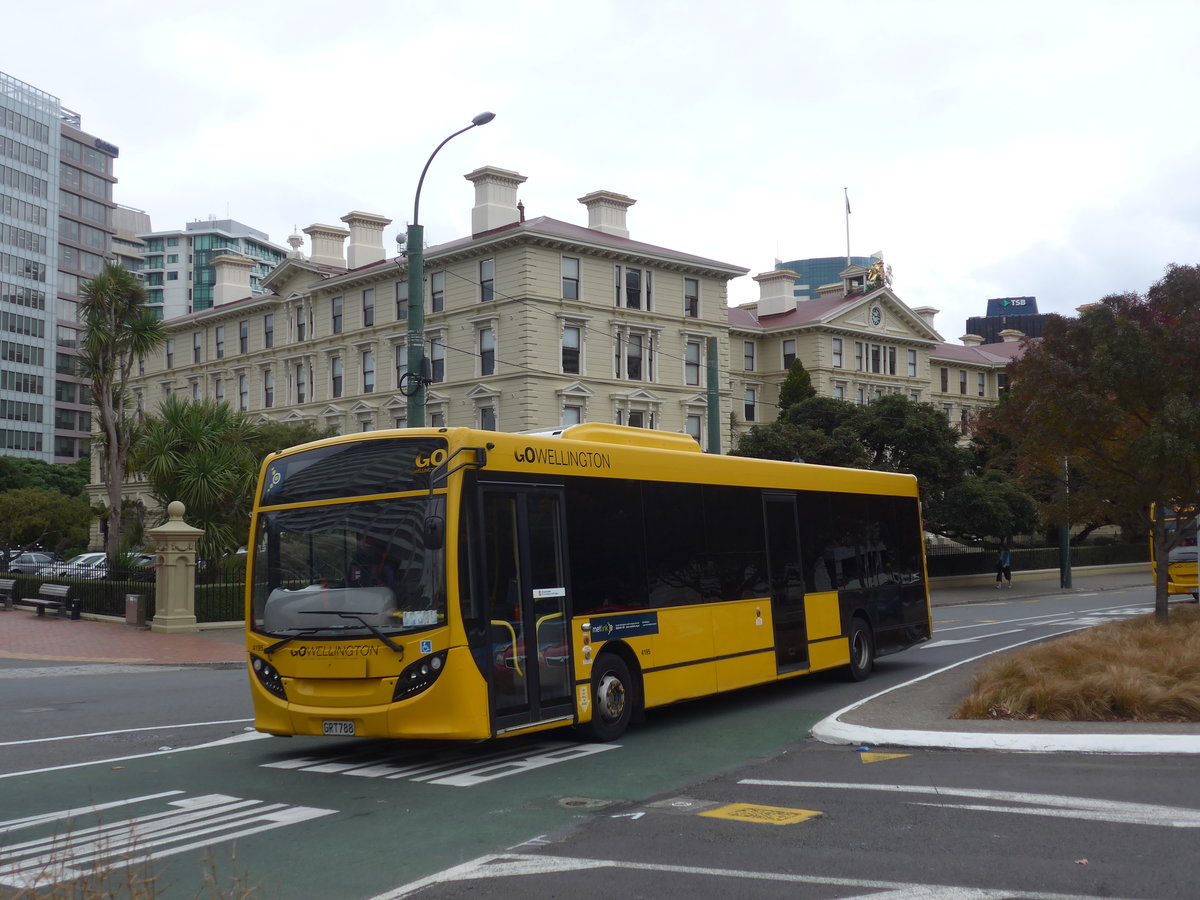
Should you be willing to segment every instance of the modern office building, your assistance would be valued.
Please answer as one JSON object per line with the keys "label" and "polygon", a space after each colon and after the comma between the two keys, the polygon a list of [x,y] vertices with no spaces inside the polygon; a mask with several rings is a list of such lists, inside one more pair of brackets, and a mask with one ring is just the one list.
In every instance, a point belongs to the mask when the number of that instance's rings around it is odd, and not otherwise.
{"label": "modern office building", "polygon": [[249,288],[251,295],[257,296],[267,292],[262,282],[287,255],[287,249],[270,242],[267,234],[230,219],[211,219],[188,222],[183,231],[162,231],[141,233],[138,237],[145,243],[142,270],[149,306],[166,320],[213,307],[216,282],[215,260],[223,254],[251,259]]}
{"label": "modern office building", "polygon": [[871,266],[882,259],[882,253],[868,257],[858,256],[847,256],[812,258],[784,262],[776,261],[775,269],[792,271],[796,275],[793,291],[795,297],[803,299],[816,299],[822,286],[841,283],[843,270],[852,265],[869,271]]}
{"label": "modern office building", "polygon": [[81,130],[81,116],[63,107],[58,98],[0,72],[0,453],[68,464],[89,453],[91,424],[90,396],[77,371],[79,286],[112,259],[114,162],[119,148]]}
{"label": "modern office building", "polygon": [[113,220],[115,231],[112,240],[112,248],[115,260],[130,271],[136,273],[141,273],[145,249],[145,241],[137,235],[151,230],[150,216],[143,211],[119,205],[114,211]]}
{"label": "modern office building", "polygon": [[1025,336],[1032,338],[1040,337],[1044,326],[1045,315],[1038,313],[1036,296],[993,298],[987,301],[986,315],[982,317],[971,317],[966,321],[967,332],[972,335],[978,335],[984,344],[994,344],[1004,342],[1006,332],[1017,330]]}

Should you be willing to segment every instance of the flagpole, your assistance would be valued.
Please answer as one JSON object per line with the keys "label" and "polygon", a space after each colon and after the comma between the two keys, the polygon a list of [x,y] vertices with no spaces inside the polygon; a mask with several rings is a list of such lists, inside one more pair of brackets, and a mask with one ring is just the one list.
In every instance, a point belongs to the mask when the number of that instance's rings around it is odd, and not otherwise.
{"label": "flagpole", "polygon": [[844,187],[845,210],[846,220],[846,263],[848,267],[851,263],[850,240],[849,218],[850,214],[850,207],[848,199],[848,188]]}

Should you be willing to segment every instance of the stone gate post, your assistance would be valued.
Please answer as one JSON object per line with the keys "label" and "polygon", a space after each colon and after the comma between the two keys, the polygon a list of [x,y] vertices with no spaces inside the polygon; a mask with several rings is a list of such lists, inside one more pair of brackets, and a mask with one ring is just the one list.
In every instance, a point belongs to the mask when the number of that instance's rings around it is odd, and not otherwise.
{"label": "stone gate post", "polygon": [[196,546],[205,531],[192,527],[182,520],[186,508],[182,502],[174,501],[167,506],[168,521],[160,527],[147,530],[157,547],[156,588],[156,611],[150,627],[152,631],[167,632],[199,632],[195,612],[195,586]]}

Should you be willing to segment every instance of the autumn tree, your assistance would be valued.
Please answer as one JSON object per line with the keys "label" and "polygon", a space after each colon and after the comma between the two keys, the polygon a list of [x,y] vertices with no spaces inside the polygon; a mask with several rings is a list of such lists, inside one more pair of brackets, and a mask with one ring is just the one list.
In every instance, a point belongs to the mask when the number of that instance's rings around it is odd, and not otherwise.
{"label": "autumn tree", "polygon": [[122,492],[127,472],[135,422],[131,414],[130,377],[137,360],[158,348],[166,338],[161,323],[145,303],[145,293],[140,280],[121,265],[107,264],[100,273],[82,285],[79,312],[81,331],[80,372],[90,382],[91,398],[96,410],[97,433],[93,440],[95,449],[99,452],[100,479],[105,486],[107,497],[106,551],[111,562],[117,560],[121,539]]}
{"label": "autumn tree", "polygon": [[[1180,502],[1195,503],[1200,490],[1200,266],[1172,266],[1144,295],[1129,293],[1108,296],[1082,310],[1076,319],[1048,316],[1041,340],[1030,344],[1010,369],[1011,388],[993,418],[1014,447],[1020,475],[1028,481],[1056,477],[1067,462],[1118,510],[1135,515],[1144,531],[1152,534],[1156,559],[1165,560],[1180,531],[1169,534],[1151,515],[1152,506],[1161,510]],[[1155,611],[1160,622],[1168,618],[1167,567],[1161,564],[1156,572]]]}

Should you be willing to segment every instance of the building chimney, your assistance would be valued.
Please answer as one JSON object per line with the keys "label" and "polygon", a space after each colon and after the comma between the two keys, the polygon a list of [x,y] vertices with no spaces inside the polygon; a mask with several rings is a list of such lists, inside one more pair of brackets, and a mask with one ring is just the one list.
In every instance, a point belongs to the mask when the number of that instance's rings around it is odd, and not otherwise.
{"label": "building chimney", "polygon": [[934,329],[934,317],[941,311],[932,307],[921,307],[912,309],[930,329]]}
{"label": "building chimney", "polygon": [[393,221],[378,215],[357,211],[353,211],[340,218],[349,229],[350,241],[347,253],[348,268],[353,269],[383,261],[386,256],[383,244],[383,229]]}
{"label": "building chimney", "polygon": [[233,254],[222,254],[215,257],[212,262],[214,273],[213,306],[219,306],[251,296],[250,274],[256,263],[253,259]]}
{"label": "building chimney", "polygon": [[976,334],[966,334],[960,337],[960,340],[964,346],[973,347],[982,345],[984,342],[984,337]]}
{"label": "building chimney", "polygon": [[341,268],[345,268],[344,243],[350,232],[346,229],[335,226],[319,224],[314,224],[302,230],[309,237],[312,250],[310,257],[312,263]]}
{"label": "building chimney", "polygon": [[793,291],[798,274],[793,271],[784,269],[765,272],[753,277],[759,285],[760,291],[757,313],[760,319],[764,316],[779,314],[795,310],[797,301]]}
{"label": "building chimney", "polygon": [[588,227],[601,232],[625,238],[630,237],[626,222],[626,212],[636,201],[625,195],[603,190],[591,192],[578,200],[587,207],[589,216]]}
{"label": "building chimney", "polygon": [[1024,338],[1026,335],[1018,329],[1004,329],[998,333],[1003,342],[1017,342]]}
{"label": "building chimney", "polygon": [[528,179],[514,171],[491,166],[484,166],[469,173],[463,177],[475,185],[475,205],[472,210],[472,234],[478,234],[522,221],[517,206],[517,187]]}

